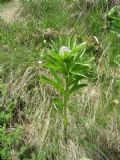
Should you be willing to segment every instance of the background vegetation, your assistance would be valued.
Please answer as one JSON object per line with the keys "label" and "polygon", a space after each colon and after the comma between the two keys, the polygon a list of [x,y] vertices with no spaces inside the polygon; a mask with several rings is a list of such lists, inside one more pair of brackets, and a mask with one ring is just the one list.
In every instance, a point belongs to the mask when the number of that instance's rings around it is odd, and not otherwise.
{"label": "background vegetation", "polygon": [[[120,160],[120,18],[119,1],[94,0],[77,0],[73,1],[54,0],[23,0],[22,3],[24,7],[22,15],[22,21],[17,20],[11,23],[6,23],[2,18],[0,21],[0,160],[79,160],[82,158],[88,158],[91,160]],[[67,136],[68,142],[64,145],[63,136],[63,128],[62,117],[53,105],[52,100],[54,96],[59,96],[55,89],[48,84],[45,84],[39,80],[42,75],[46,75],[50,78],[52,77],[49,71],[44,68],[41,62],[47,53],[53,49],[58,53],[61,46],[68,46],[69,43],[71,48],[76,39],[76,46],[83,42],[87,41],[87,47],[85,53],[85,57],[88,59],[94,58],[91,71],[87,72],[88,79],[86,81],[88,86],[76,92],[69,101],[70,108],[68,111],[68,119],[69,121],[67,129],[68,131]],[[2,6],[6,1],[0,1]]]}

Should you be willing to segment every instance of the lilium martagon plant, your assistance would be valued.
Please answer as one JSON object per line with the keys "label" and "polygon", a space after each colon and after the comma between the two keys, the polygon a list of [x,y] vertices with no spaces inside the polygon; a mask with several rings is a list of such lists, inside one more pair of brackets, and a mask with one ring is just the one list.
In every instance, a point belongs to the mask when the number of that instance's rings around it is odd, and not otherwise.
{"label": "lilium martagon plant", "polygon": [[78,45],[75,46],[71,49],[66,46],[62,46],[60,49],[59,53],[58,53],[54,50],[50,50],[43,58],[43,66],[50,72],[51,76],[45,75],[41,76],[42,81],[43,81],[51,86],[58,93],[59,97],[57,96],[53,98],[53,105],[59,112],[62,116],[63,120],[63,127],[64,125],[63,132],[64,142],[67,143],[67,139],[68,139],[67,135],[68,117],[67,113],[70,106],[67,104],[69,104],[69,100],[72,94],[76,91],[82,88],[87,86],[87,84],[82,82],[87,79],[87,76],[91,67],[91,63],[92,59],[87,59],[85,54],[86,52],[87,42],[84,42],[79,45]]}

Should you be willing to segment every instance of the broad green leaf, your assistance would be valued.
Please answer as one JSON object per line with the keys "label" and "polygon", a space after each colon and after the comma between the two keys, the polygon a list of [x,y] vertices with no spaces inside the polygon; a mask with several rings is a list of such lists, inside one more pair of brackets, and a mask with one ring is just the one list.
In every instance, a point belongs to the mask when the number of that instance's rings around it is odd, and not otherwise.
{"label": "broad green leaf", "polygon": [[88,64],[77,63],[79,62],[75,63],[71,69],[72,72],[80,72],[81,74],[81,70],[83,72],[87,72],[90,67],[90,65]]}
{"label": "broad green leaf", "polygon": [[75,48],[77,45],[77,40],[75,36],[72,48]]}
{"label": "broad green leaf", "polygon": [[81,75],[74,75],[71,79],[69,83],[69,86],[67,86],[71,88],[72,85],[73,87],[73,85],[78,83],[79,81],[80,83],[80,79],[81,80],[85,78],[87,78],[83,75],[79,76]]}
{"label": "broad green leaf", "polygon": [[63,85],[62,82],[62,81],[59,77],[54,69],[50,68],[49,67],[50,72],[53,76],[57,83]]}
{"label": "broad green leaf", "polygon": [[48,63],[44,65],[44,67],[50,70],[50,69],[54,69],[58,74],[59,72],[63,74],[65,73],[64,69],[61,67],[56,65],[55,67],[55,65],[51,63]]}
{"label": "broad green leaf", "polygon": [[82,50],[82,51],[86,49],[87,43],[88,42],[85,42],[81,43],[81,44],[77,46],[72,49],[72,53],[77,53],[77,52]]}
{"label": "broad green leaf", "polygon": [[58,98],[53,98],[53,101],[55,109],[58,110],[63,116],[63,107],[64,105],[62,101]]}
{"label": "broad green leaf", "polygon": [[70,54],[72,53],[68,52],[65,52],[63,56],[63,61],[68,60],[70,58]]}
{"label": "broad green leaf", "polygon": [[65,74],[66,72],[66,67],[63,60],[62,59],[59,54],[55,54],[51,55],[47,55],[47,61],[46,59],[47,63],[54,65],[54,67],[61,68],[62,68],[63,73]]}
{"label": "broad green leaf", "polygon": [[73,65],[74,57],[73,55],[69,55],[68,57],[63,59],[64,63],[68,66],[71,67]]}
{"label": "broad green leaf", "polygon": [[81,63],[79,62],[74,63],[76,64],[84,67],[88,67],[86,68],[90,67],[90,64]]}
{"label": "broad green leaf", "polygon": [[86,48],[81,51],[79,51],[76,55],[75,53],[74,62],[78,62],[83,60],[83,56],[85,55],[86,49]]}
{"label": "broad green leaf", "polygon": [[74,84],[70,90],[69,94],[70,93],[71,94],[76,91],[82,88],[87,86],[87,84]]}
{"label": "broad green leaf", "polygon": [[59,91],[63,94],[64,93],[64,89],[62,85],[61,87],[61,85],[57,83],[53,80],[50,79],[45,76],[43,76],[39,77],[45,81],[45,82],[49,84],[54,88]]}
{"label": "broad green leaf", "polygon": [[48,62],[51,63],[58,65],[63,66],[63,62],[57,57],[55,56],[57,55],[52,56],[54,55],[47,55],[46,59],[47,57],[46,61],[50,61]]}
{"label": "broad green leaf", "polygon": [[77,76],[86,78],[85,74],[81,71],[71,71],[73,72],[69,72],[74,76]]}

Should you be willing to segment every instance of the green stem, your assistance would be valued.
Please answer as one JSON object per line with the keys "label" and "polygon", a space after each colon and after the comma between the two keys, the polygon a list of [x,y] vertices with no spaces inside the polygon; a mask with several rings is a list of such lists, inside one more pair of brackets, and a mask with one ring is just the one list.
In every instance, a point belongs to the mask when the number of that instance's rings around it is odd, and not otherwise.
{"label": "green stem", "polygon": [[63,130],[64,138],[64,142],[67,143],[67,129],[68,121],[67,112],[68,98],[68,78],[66,78],[66,85],[64,99],[64,108],[63,112],[64,120],[64,132]]}

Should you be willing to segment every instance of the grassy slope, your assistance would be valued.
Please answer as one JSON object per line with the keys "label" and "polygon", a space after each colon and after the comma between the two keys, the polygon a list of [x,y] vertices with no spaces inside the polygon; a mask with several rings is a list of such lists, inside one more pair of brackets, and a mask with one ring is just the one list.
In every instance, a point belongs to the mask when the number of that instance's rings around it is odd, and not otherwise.
{"label": "grassy slope", "polygon": [[[106,28],[106,20],[105,15],[107,11],[107,5],[101,2],[98,6],[94,4],[88,4],[82,3],[73,5],[72,1],[67,3],[57,0],[39,2],[37,1],[24,2],[25,8],[24,14],[29,16],[22,22],[17,22],[10,24],[5,24],[1,19],[0,23],[1,27],[0,33],[1,37],[0,53],[1,75],[2,80],[1,85],[2,92],[0,93],[2,98],[0,99],[2,103],[0,119],[2,127],[1,131],[2,143],[2,148],[0,152],[0,155],[3,160],[10,159],[14,160],[17,156],[21,160],[29,159],[36,160],[44,160],[48,159],[63,160],[78,160],[83,156],[98,160],[102,159],[117,160],[119,159],[120,123],[119,109],[120,87],[119,66],[115,63],[119,63],[120,46],[119,42],[120,40],[117,35],[109,32]],[[39,77],[44,71],[38,62],[50,47],[51,43],[50,39],[52,38],[59,50],[60,44],[57,36],[61,36],[62,40],[62,45],[66,45],[66,41],[70,35],[76,36],[79,42],[87,40],[89,42],[90,48],[86,54],[91,57],[93,55],[96,57],[95,76],[94,82],[90,82],[88,87],[86,89],[75,94],[71,102],[74,107],[69,114],[69,142],[67,147],[65,147],[62,141],[62,127],[61,118],[57,112],[51,107],[51,102],[52,90],[49,86],[44,86],[39,83]],[[100,43],[98,46],[94,41],[93,35],[97,37]],[[47,44],[43,43],[46,38]]]}

